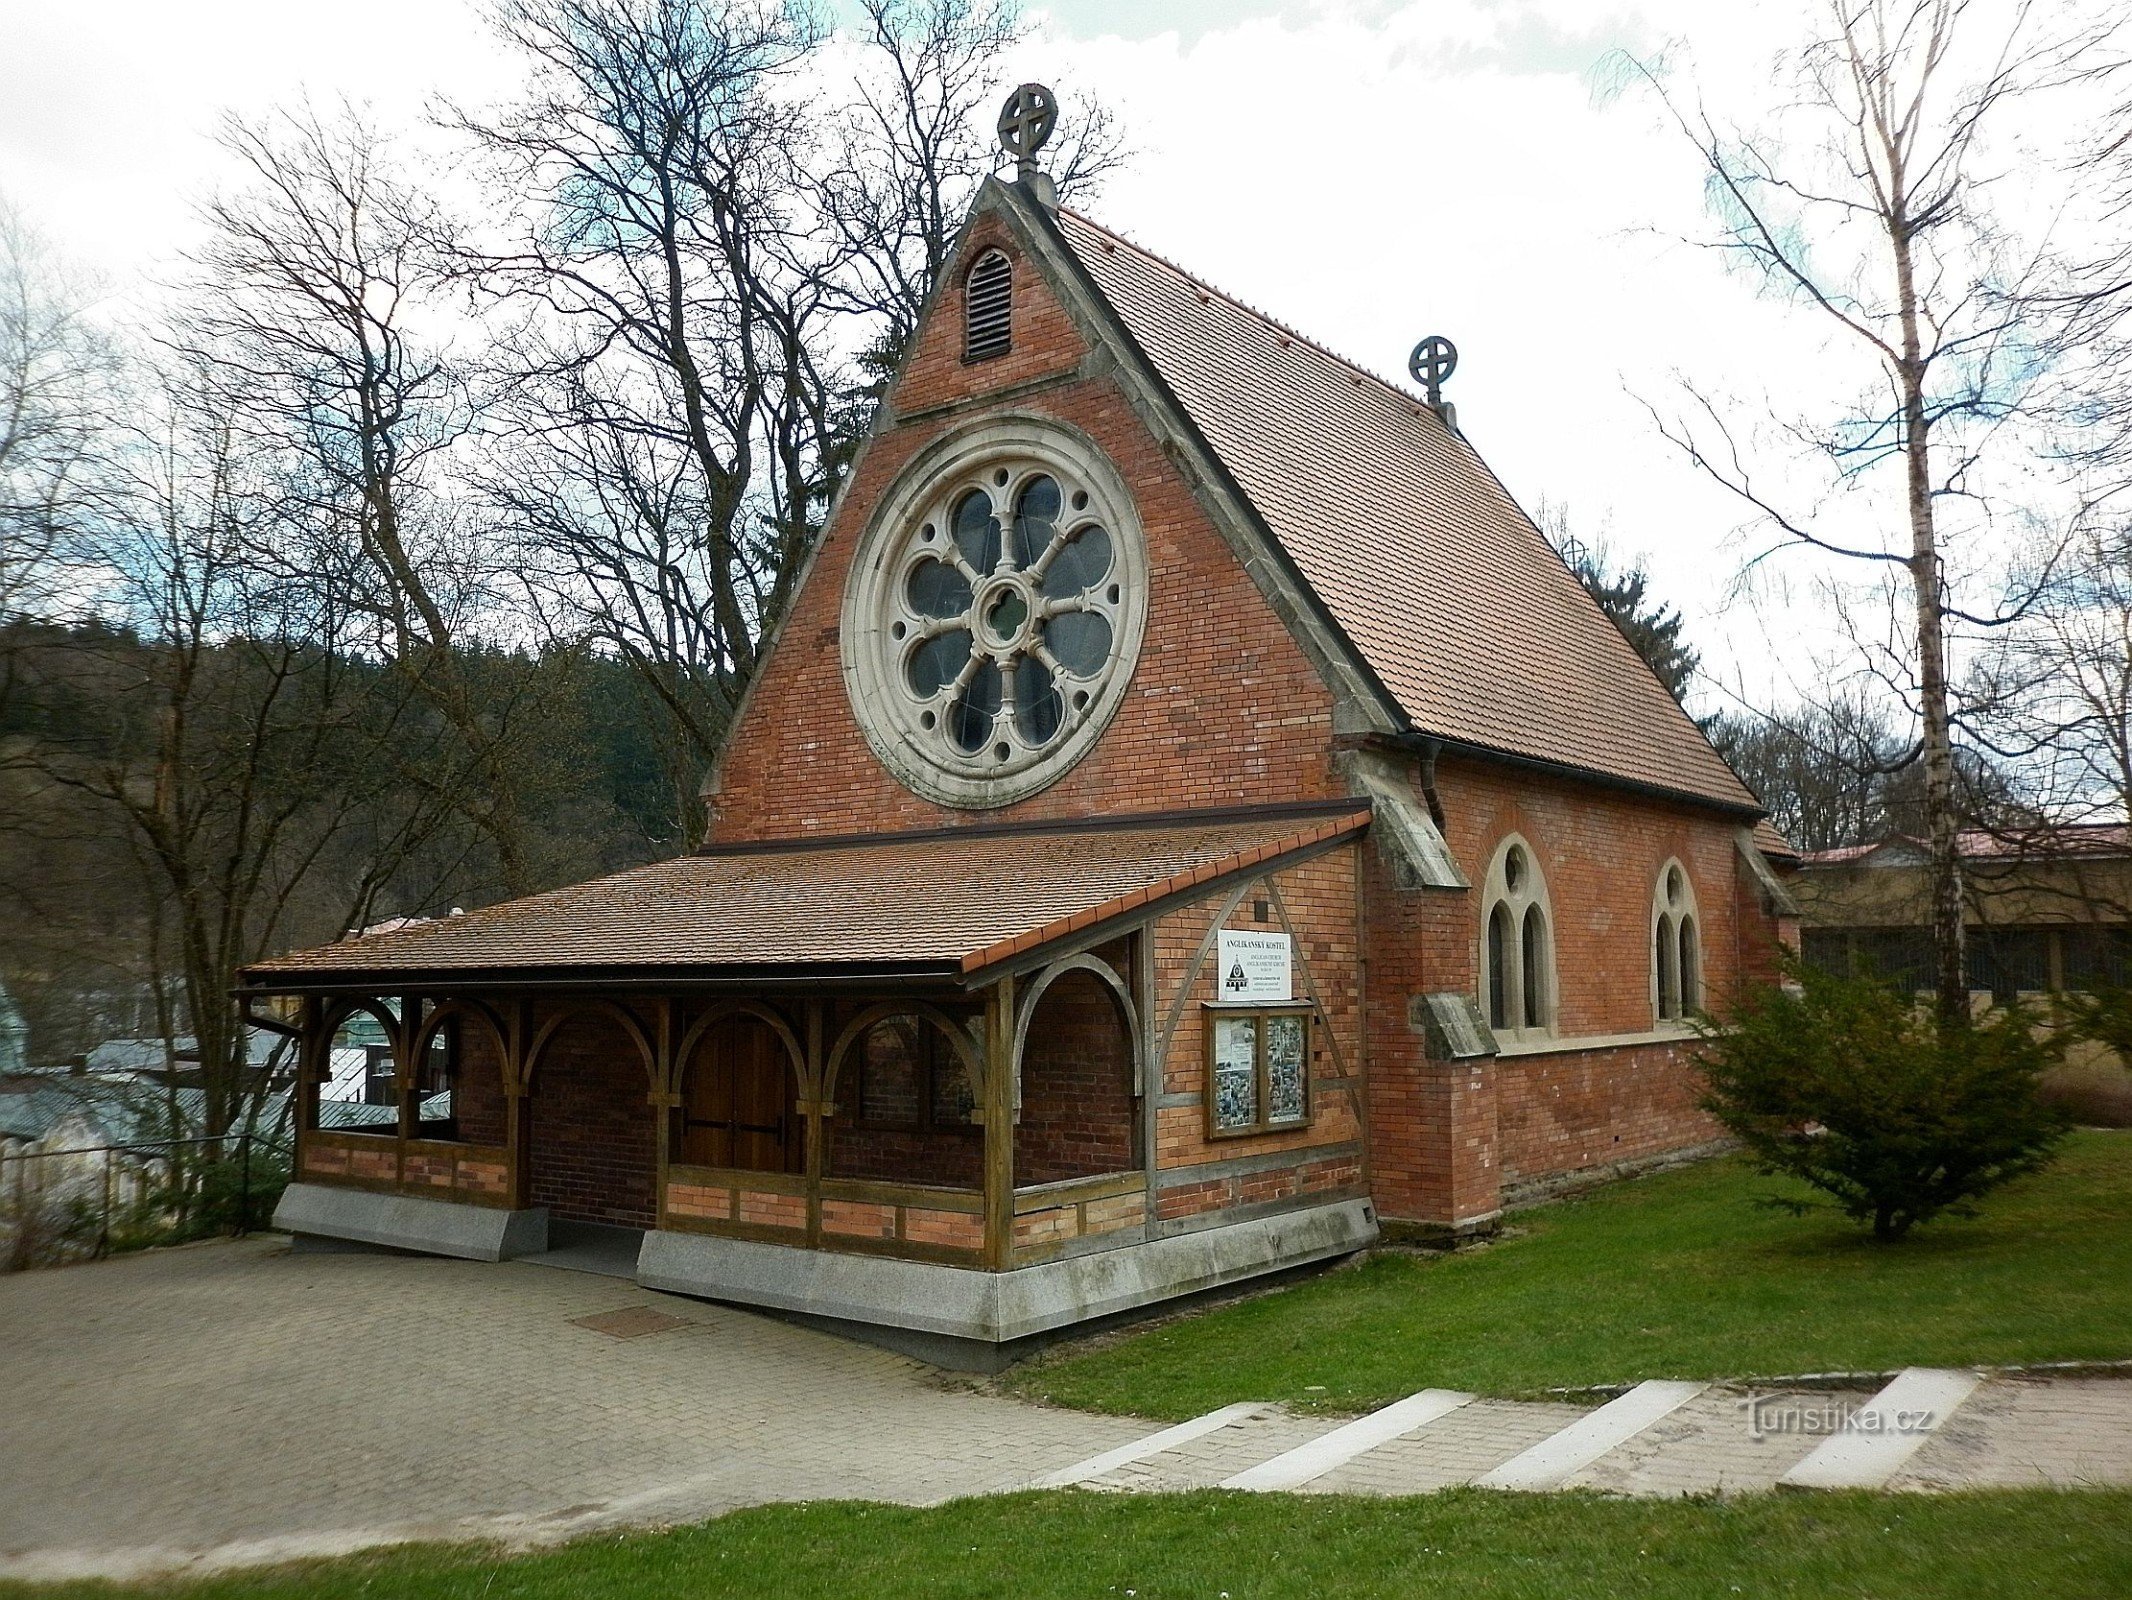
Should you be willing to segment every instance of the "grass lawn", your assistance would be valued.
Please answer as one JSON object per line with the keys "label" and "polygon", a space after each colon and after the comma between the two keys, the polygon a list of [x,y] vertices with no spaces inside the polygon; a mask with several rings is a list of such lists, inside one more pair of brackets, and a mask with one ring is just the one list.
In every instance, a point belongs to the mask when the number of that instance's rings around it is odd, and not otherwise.
{"label": "grass lawn", "polygon": [[[478,1549],[405,1549],[148,1590],[197,1600],[626,1600],[774,1596],[780,1600],[975,1600],[1102,1596],[1246,1600],[1453,1596],[1461,1600],[1745,1596],[1991,1597],[1995,1600],[2115,1600],[2132,1593],[2132,1495],[2118,1491],[1979,1493],[1975,1495],[1751,1495],[1743,1500],[1602,1500],[1594,1495],[1499,1495],[1463,1488],[1422,1500],[1364,1500],[1323,1495],[1116,1495],[1043,1493],[917,1509],[863,1504],[764,1506],[672,1532],[591,1538],[553,1551],[509,1558]],[[0,1586],[0,1595],[47,1600],[144,1592],[105,1585]]]}
{"label": "grass lawn", "polygon": [[[756,1508],[683,1530],[588,1540],[556,1550],[507,1560],[479,1550],[410,1549],[153,1590],[197,1600],[354,1600],[652,1600],[656,1597],[905,1600],[1135,1596],[1139,1600],[1242,1600],[1454,1596],[1463,1600],[1713,1596],[1974,1597],[2074,1600],[2132,1595],[2132,1494],[2034,1491],[1952,1496],[1772,1495],[1721,1501],[1621,1501],[1579,1495],[1530,1497],[1457,1491],[1427,1498],[1392,1501],[1312,1496],[1031,1494],[920,1509],[837,1503]],[[88,1596],[119,1592],[97,1584],[29,1589],[0,1584],[0,1596]]]}
{"label": "grass lawn", "polygon": [[1241,1399],[1359,1411],[1432,1385],[1502,1395],[1648,1379],[1746,1377],[1818,1371],[2132,1357],[2132,1131],[2077,1133],[2055,1166],[1987,1199],[1980,1217],[1937,1221],[1897,1245],[1879,1245],[1832,1210],[1801,1216],[1752,1204],[1757,1195],[1806,1193],[1727,1159],[1606,1187],[1581,1200],[1516,1215],[1516,1234],[1487,1247],[1441,1256],[1387,1254],[1294,1287],[1033,1362],[1007,1379],[1022,1394],[1088,1409],[1182,1420]]}

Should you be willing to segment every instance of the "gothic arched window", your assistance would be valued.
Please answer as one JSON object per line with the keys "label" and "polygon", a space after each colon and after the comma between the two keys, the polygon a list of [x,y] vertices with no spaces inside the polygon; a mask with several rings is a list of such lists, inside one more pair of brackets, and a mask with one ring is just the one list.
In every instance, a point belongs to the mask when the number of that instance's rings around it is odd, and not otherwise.
{"label": "gothic arched window", "polygon": [[1499,846],[1487,878],[1484,893],[1484,1004],[1491,1028],[1511,1038],[1546,1035],[1553,1030],[1555,1014],[1555,973],[1550,909],[1545,884],[1530,845],[1514,835]]}
{"label": "gothic arched window", "polygon": [[1652,999],[1655,1018],[1661,1023],[1680,1021],[1702,1010],[1699,918],[1693,885],[1678,859],[1669,861],[1661,871],[1654,892],[1652,915]]}

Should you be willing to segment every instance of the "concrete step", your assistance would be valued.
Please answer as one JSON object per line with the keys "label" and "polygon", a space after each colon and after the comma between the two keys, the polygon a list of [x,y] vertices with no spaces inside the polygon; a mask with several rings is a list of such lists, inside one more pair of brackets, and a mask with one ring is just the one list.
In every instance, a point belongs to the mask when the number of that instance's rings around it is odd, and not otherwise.
{"label": "concrete step", "polygon": [[1379,1445],[1306,1485],[1307,1492],[1388,1495],[1417,1495],[1466,1484],[1587,1415],[1587,1408],[1564,1403],[1482,1400],[1457,1408],[1416,1431]]}
{"label": "concrete step", "polygon": [[1221,1487],[1256,1492],[1295,1489],[1318,1479],[1371,1450],[1423,1426],[1475,1400],[1476,1395],[1429,1388],[1316,1437],[1221,1481]]}
{"label": "concrete step", "polygon": [[1277,1405],[1253,1409],[1199,1436],[1117,1465],[1102,1473],[1079,1480],[1084,1487],[1103,1491],[1168,1492],[1215,1487],[1239,1472],[1326,1434],[1337,1422],[1321,1416],[1296,1415]]}
{"label": "concrete step", "polygon": [[1881,1488],[1961,1406],[1983,1381],[1979,1373],[1947,1369],[1907,1368],[1897,1375],[1844,1425],[1777,1481],[1783,1488]]}
{"label": "concrete step", "polygon": [[1127,1467],[1178,1451],[1208,1435],[1247,1421],[1267,1417],[1275,1408],[1267,1403],[1244,1401],[1159,1431],[1084,1460],[1031,1482],[1030,1488],[1059,1488],[1091,1483]]}
{"label": "concrete step", "polygon": [[1707,1390],[1706,1383],[1650,1380],[1596,1409],[1475,1480],[1483,1487],[1527,1491],[1552,1490]]}

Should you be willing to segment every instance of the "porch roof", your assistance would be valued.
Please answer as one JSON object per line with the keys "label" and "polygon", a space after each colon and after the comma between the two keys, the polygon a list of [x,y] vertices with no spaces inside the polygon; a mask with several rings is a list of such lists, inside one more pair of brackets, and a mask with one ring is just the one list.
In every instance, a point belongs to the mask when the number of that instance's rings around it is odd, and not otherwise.
{"label": "porch roof", "polygon": [[584,977],[716,981],[906,977],[958,980],[1153,904],[1359,836],[1371,819],[1367,800],[1324,805],[1086,820],[726,846],[464,914],[422,921],[261,962],[239,975],[246,991],[269,992],[481,982],[540,984]]}

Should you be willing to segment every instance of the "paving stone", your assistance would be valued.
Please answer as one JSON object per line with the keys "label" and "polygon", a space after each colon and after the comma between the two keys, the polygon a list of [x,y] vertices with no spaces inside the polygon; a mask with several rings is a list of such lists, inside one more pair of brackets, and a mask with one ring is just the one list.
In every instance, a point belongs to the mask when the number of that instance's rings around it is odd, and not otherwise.
{"label": "paving stone", "polygon": [[[79,1267],[0,1278],[0,1349],[7,1352],[7,1404],[0,1407],[0,1575],[154,1571],[237,1541],[277,1541],[296,1554],[412,1535],[551,1537],[612,1523],[682,1520],[765,1500],[849,1496],[915,1503],[1004,1489],[1147,1433],[1147,1423],[1039,1407],[946,1385],[920,1362],[762,1317],[641,1290],[621,1281],[513,1263],[481,1264],[362,1254],[292,1254],[274,1240],[256,1239],[159,1251]],[[599,1338],[572,1322],[623,1312],[676,1319],[658,1338]]]}
{"label": "paving stone", "polygon": [[2132,1485],[2132,1381],[2121,1379],[1990,1379],[1935,1432],[1892,1480],[1890,1488],[1950,1490],[1991,1486]]}
{"label": "paving stone", "polygon": [[1765,1491],[1839,1427],[1847,1408],[1864,1404],[1871,1392],[1807,1391],[1771,1392],[1718,1386],[1695,1398],[1566,1481],[1564,1487],[1597,1489],[1620,1494],[1659,1496]]}

